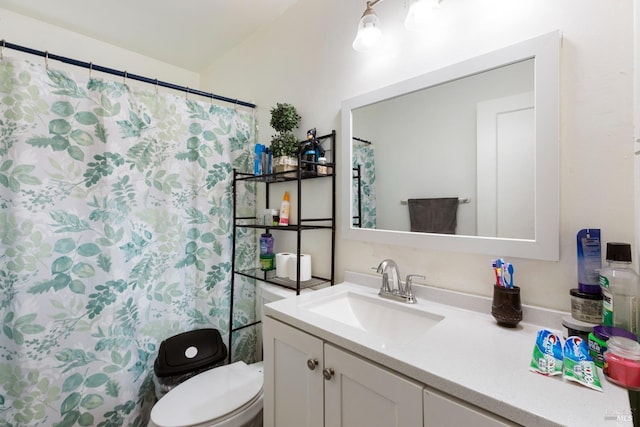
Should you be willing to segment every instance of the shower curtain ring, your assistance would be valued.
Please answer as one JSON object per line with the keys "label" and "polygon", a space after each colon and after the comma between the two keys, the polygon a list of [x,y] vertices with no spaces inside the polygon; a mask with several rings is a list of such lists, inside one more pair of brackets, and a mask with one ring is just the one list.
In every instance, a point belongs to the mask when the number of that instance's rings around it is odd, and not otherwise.
{"label": "shower curtain ring", "polygon": [[189,87],[186,87],[185,99],[188,99],[189,91],[190,91]]}
{"label": "shower curtain ring", "polygon": [[157,96],[159,92],[158,89],[159,89],[158,86],[158,80],[156,77],[155,82],[155,88],[156,94]]}
{"label": "shower curtain ring", "polygon": [[89,78],[92,79],[92,66],[93,68],[92,62],[90,62],[89,67]]}
{"label": "shower curtain ring", "polygon": [[2,39],[2,45],[0,49],[0,60],[3,60],[3,56],[5,45],[6,47],[6,43],[5,39]]}
{"label": "shower curtain ring", "polygon": [[45,67],[48,71],[48,59],[49,55],[48,51],[45,51]]}
{"label": "shower curtain ring", "polygon": [[123,74],[123,84],[126,85],[127,73],[126,69]]}

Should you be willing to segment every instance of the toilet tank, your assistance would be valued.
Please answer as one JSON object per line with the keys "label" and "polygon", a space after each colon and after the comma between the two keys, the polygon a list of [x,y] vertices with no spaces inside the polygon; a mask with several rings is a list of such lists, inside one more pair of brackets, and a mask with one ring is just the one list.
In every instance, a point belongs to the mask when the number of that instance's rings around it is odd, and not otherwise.
{"label": "toilet tank", "polygon": [[279,286],[270,284],[263,282],[258,282],[256,301],[257,305],[257,316],[260,321],[264,321],[264,312],[263,308],[265,304],[287,298],[295,296],[297,291]]}

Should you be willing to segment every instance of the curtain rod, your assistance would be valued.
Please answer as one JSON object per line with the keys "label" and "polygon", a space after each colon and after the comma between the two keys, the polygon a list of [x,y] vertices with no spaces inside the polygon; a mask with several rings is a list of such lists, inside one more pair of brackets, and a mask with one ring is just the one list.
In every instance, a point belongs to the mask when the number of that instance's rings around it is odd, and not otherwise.
{"label": "curtain rod", "polygon": [[76,66],[105,73],[122,77],[126,79],[130,79],[163,87],[201,96],[251,108],[256,108],[255,104],[202,91],[146,77],[102,66],[96,65],[90,62],[86,62],[53,54],[46,51],[41,51],[7,42],[3,38],[0,48],[7,48],[42,57],[46,59],[51,59]]}
{"label": "curtain rod", "polygon": [[352,139],[369,145],[373,143],[367,140],[356,137],[352,137]]}

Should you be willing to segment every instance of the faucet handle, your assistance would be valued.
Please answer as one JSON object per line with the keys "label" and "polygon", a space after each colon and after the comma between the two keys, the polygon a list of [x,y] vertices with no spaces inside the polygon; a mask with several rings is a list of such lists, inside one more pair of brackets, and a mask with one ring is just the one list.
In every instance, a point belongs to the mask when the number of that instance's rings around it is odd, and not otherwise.
{"label": "faucet handle", "polygon": [[426,279],[425,276],[416,274],[410,274],[406,276],[405,287],[405,293],[406,299],[408,303],[415,303],[416,301],[413,295],[412,290],[412,285],[413,279],[422,279],[422,280]]}
{"label": "faucet handle", "polygon": [[413,279],[419,279],[424,280],[427,278],[423,275],[414,274],[410,274],[406,276],[406,283],[407,283],[411,284]]}

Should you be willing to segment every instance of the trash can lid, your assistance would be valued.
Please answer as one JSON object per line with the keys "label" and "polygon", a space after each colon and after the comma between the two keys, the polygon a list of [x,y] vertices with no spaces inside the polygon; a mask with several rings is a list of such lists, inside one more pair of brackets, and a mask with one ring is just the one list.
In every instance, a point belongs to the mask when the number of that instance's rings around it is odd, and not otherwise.
{"label": "trash can lid", "polygon": [[159,352],[154,364],[154,372],[159,378],[184,374],[211,367],[224,360],[227,356],[227,350],[222,340],[220,333],[217,329],[209,328],[189,331],[173,336],[164,340],[160,345]]}

